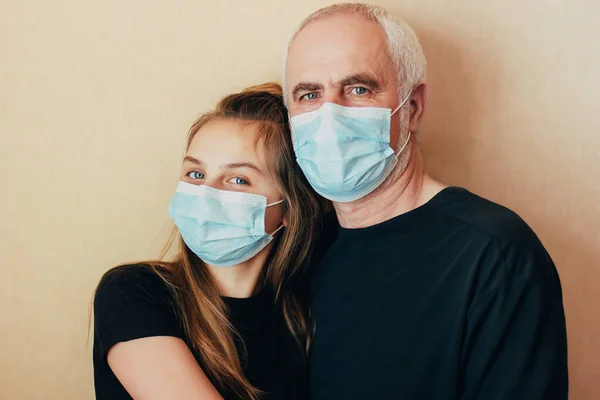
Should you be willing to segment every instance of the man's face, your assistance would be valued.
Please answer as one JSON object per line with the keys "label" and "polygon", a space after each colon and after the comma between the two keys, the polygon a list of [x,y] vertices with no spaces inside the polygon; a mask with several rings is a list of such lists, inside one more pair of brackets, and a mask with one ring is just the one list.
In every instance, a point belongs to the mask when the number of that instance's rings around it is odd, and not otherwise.
{"label": "man's face", "polygon": [[[379,24],[368,21],[359,16],[350,14],[341,14],[328,17],[311,23],[296,36],[289,50],[285,74],[288,107],[291,117],[316,110],[324,103],[329,102],[348,107],[380,107],[394,109],[400,104],[396,72],[388,50],[385,32]],[[391,138],[392,145],[398,142],[398,129],[392,129]],[[393,117],[391,126],[399,126],[397,112]]]}

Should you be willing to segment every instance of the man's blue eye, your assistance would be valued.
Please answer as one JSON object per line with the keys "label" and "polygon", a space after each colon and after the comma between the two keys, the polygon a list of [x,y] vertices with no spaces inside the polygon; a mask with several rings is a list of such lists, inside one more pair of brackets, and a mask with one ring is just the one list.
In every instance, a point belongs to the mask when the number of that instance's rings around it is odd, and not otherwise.
{"label": "man's blue eye", "polygon": [[189,177],[192,179],[203,179],[205,178],[204,174],[198,171],[192,171],[188,173],[188,177]]}
{"label": "man's blue eye", "polygon": [[353,94],[359,95],[363,95],[363,94],[367,93],[367,89],[364,87],[356,87],[352,89]]}
{"label": "man's blue eye", "polygon": [[317,99],[317,93],[313,93],[315,92],[311,93],[308,93],[302,96],[303,99],[308,100],[313,100]]}

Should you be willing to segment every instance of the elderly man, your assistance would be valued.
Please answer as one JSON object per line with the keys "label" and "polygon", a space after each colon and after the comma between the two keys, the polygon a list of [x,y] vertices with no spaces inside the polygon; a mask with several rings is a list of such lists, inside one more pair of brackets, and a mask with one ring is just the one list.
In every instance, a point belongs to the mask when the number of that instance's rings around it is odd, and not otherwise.
{"label": "elderly man", "polygon": [[413,30],[381,8],[362,4],[342,4],[321,9],[304,20],[290,41],[286,55],[284,87],[292,125],[294,147],[299,165],[315,190],[333,202],[339,223],[334,240],[314,267],[310,293],[315,330],[310,355],[310,385],[313,399],[512,399],[566,399],[568,390],[566,333],[560,282],[553,262],[534,233],[514,212],[457,187],[449,187],[431,178],[424,169],[416,139],[427,101],[424,54]]}

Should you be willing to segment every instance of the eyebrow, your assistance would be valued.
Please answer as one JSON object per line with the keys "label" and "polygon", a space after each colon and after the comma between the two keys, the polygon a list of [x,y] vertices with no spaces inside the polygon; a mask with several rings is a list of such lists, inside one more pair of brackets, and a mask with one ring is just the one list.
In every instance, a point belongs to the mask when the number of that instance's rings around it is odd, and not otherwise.
{"label": "eyebrow", "polygon": [[204,163],[200,160],[197,159],[190,156],[185,156],[183,160],[183,162],[190,162],[197,165],[204,165]]}
{"label": "eyebrow", "polygon": [[254,170],[263,175],[263,173],[261,169],[252,163],[248,162],[243,162],[241,163],[232,163],[221,165],[220,168],[225,169],[245,168],[249,168]]}
{"label": "eyebrow", "polygon": [[[362,85],[366,86],[372,90],[377,91],[381,89],[381,85],[377,79],[365,73],[360,73],[348,76],[335,83],[335,87],[344,87],[354,85]],[[292,92],[292,98],[296,99],[299,93],[315,91],[323,89],[323,85],[315,82],[299,82],[294,88]]]}
{"label": "eyebrow", "polygon": [[[235,163],[223,164],[218,167],[221,169],[226,169],[245,168],[249,168],[257,171],[262,175],[264,175],[263,171],[258,167],[254,164],[249,162],[242,162],[240,163]],[[197,165],[204,166],[204,162],[195,158],[190,156],[186,156],[183,161],[192,163]]]}
{"label": "eyebrow", "polygon": [[354,85],[362,85],[366,86],[375,91],[380,90],[380,84],[377,79],[365,73],[360,73],[358,74],[352,75],[344,78],[337,83],[336,86],[340,86],[342,87]]}
{"label": "eyebrow", "polygon": [[318,83],[310,82],[299,82],[294,88],[292,92],[292,98],[296,99],[299,92],[308,92],[315,91],[323,89],[323,85]]}

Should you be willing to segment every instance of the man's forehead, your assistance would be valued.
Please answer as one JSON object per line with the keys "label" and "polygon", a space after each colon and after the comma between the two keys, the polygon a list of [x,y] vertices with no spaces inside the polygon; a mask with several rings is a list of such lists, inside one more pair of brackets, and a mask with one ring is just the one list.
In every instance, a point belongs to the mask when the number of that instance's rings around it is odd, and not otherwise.
{"label": "man's forehead", "polygon": [[286,77],[287,83],[292,85],[300,81],[323,79],[323,71],[328,71],[332,80],[357,73],[368,72],[376,73],[384,64],[389,64],[389,55],[385,33],[379,24],[355,15],[336,15],[312,22],[297,34],[290,47],[286,67]]}

